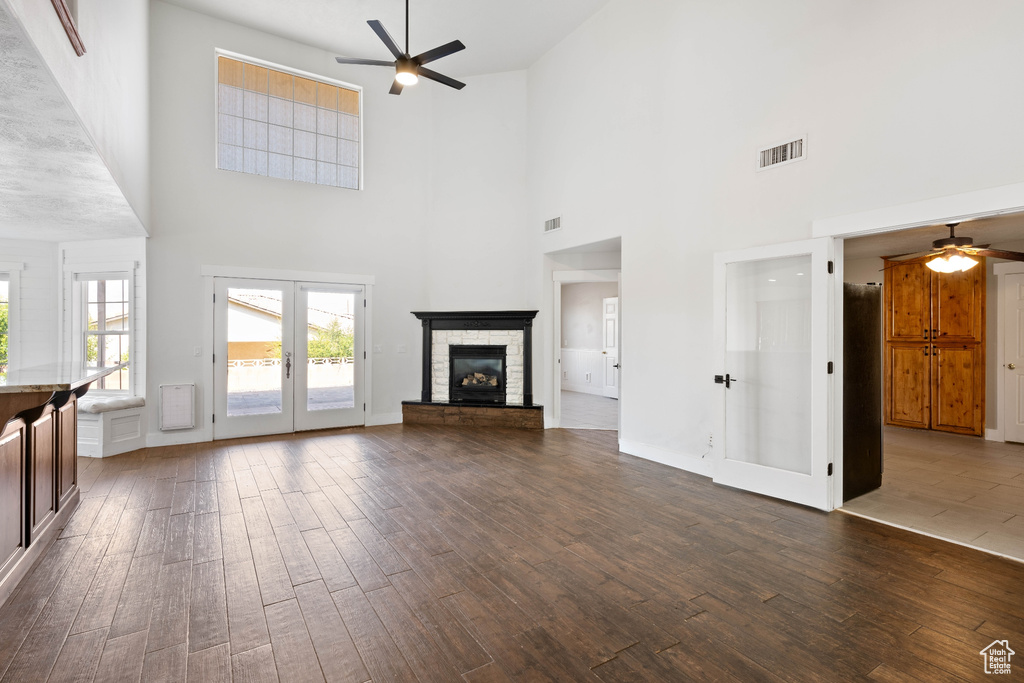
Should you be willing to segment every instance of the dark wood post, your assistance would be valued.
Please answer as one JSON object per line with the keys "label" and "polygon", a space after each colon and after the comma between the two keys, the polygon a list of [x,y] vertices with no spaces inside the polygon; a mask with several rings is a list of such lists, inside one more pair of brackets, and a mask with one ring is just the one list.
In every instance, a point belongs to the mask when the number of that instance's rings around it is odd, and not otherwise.
{"label": "dark wood post", "polygon": [[427,318],[422,318],[423,334],[423,359],[422,382],[421,401],[425,403],[431,402],[432,398],[432,338],[431,321]]}

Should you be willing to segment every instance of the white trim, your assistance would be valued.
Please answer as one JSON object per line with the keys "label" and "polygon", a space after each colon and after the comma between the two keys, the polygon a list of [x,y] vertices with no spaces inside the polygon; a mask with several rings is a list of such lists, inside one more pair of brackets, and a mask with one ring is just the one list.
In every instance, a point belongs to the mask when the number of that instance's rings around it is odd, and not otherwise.
{"label": "white trim", "polygon": [[70,273],[74,276],[85,274],[95,275],[99,277],[91,279],[103,279],[102,276],[110,274],[122,273],[136,270],[139,266],[139,261],[105,262],[87,262],[84,261],[68,263],[63,266],[64,273]]}
{"label": "white trim", "polygon": [[568,283],[609,282],[618,282],[620,270],[610,270],[562,270],[552,271],[553,282]]}
{"label": "white trim", "polygon": [[275,269],[235,266],[201,265],[199,274],[203,277],[223,277],[230,278],[311,282],[331,284],[375,285],[375,276],[369,275],[346,274],[280,269]]}
{"label": "white trim", "polygon": [[701,456],[697,456],[668,450],[663,448],[625,439],[619,439],[619,451],[626,454],[652,461],[706,477],[711,477],[712,470],[710,452]]}
{"label": "white trim", "polygon": [[1024,182],[980,190],[817,220],[812,222],[812,237],[850,237],[889,232],[918,227],[964,221],[1024,211]]}
{"label": "white trim", "polygon": [[149,432],[146,436],[146,446],[150,448],[156,447],[197,443],[210,442],[213,440],[209,429],[196,429],[192,430],[184,430],[172,432]]}
{"label": "white trim", "polygon": [[1024,563],[1021,558],[1005,554],[986,548],[939,535],[916,528],[896,523],[877,517],[843,508],[837,508],[837,511],[850,515],[892,527],[902,529],[913,533],[927,536],[932,538],[990,554],[1020,563]]}
{"label": "white trim", "polygon": [[25,268],[25,264],[21,262],[14,262],[0,261],[0,272],[10,272],[23,271]]}
{"label": "white trim", "polygon": [[985,440],[1005,442],[1005,423],[1008,400],[1005,395],[1006,385],[1005,373],[1003,369],[1005,362],[1005,338],[1008,300],[1005,279],[1006,275],[1024,273],[1024,263],[1018,262],[993,264],[993,272],[997,279],[996,286],[997,301],[996,308],[997,323],[996,364],[997,373],[996,380],[996,427],[992,429],[986,429]]}

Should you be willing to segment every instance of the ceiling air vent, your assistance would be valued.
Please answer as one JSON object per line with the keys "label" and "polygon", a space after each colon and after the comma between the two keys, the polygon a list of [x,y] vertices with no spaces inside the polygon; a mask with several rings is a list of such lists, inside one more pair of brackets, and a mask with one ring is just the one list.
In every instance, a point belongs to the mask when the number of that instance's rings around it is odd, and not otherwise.
{"label": "ceiling air vent", "polygon": [[801,138],[784,143],[761,149],[758,152],[758,170],[764,170],[764,169],[802,160],[805,158],[805,136]]}
{"label": "ceiling air vent", "polygon": [[561,218],[560,216],[545,221],[544,226],[544,232],[547,233],[557,230],[561,229]]}

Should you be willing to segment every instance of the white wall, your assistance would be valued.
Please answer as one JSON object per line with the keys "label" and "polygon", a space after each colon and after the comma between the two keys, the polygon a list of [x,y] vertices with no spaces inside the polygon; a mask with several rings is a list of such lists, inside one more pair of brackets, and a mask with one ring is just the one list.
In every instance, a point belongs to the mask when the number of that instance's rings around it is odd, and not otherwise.
{"label": "white wall", "polygon": [[143,224],[148,228],[150,205],[148,26],[149,0],[92,0],[79,2],[78,27],[87,52],[81,57],[76,55],[51,3],[37,0],[0,0],[5,2],[26,31],[77,114],[115,180]]}
{"label": "white wall", "polygon": [[594,283],[571,283],[562,285],[561,334],[563,348],[599,350],[604,348],[603,328],[604,321],[603,298],[618,297],[618,283]]}
{"label": "white wall", "polygon": [[884,265],[884,261],[879,257],[866,257],[868,258],[845,259],[843,273],[845,282],[855,284],[866,284],[870,283],[879,284],[883,283],[884,279],[884,272],[882,272]]}
{"label": "white wall", "polygon": [[52,363],[58,356],[58,268],[57,245],[53,243],[27,240],[0,240],[0,262],[20,263],[23,267],[18,276],[19,284],[18,301],[12,301],[12,305],[17,307],[17,320],[11,320],[19,328],[12,332],[9,349],[12,366],[32,367]]}
{"label": "white wall", "polygon": [[[1010,87],[1024,54],[1016,28],[1024,19],[1024,4],[1007,0],[989,2],[984,10],[951,0],[890,3],[737,0],[724,3],[681,3],[670,0],[614,0],[529,69],[530,211],[527,236],[534,254],[534,295],[544,308],[539,325],[551,325],[543,253],[622,235],[623,358],[620,439],[627,449],[697,470],[722,389],[712,383],[713,368],[711,282],[713,252],[810,237],[812,220],[1021,181],[1024,171],[1024,131],[1016,115],[1024,106],[1024,91]],[[754,171],[756,148],[806,133],[807,160],[764,172]],[[540,236],[540,221],[557,214],[570,217],[559,234]],[[537,372],[551,375],[548,353]]]}
{"label": "white wall", "polygon": [[[210,351],[200,266],[213,265],[368,275],[374,277],[372,335],[381,352],[373,354],[372,422],[400,420],[401,401],[419,398],[421,326],[409,311],[436,308],[526,308],[526,246],[520,238],[525,186],[524,75],[516,73],[469,79],[468,87],[451,100],[443,87],[426,81],[396,97],[388,94],[391,78],[383,68],[339,66],[329,53],[156,1],[151,8],[153,90],[153,217],[149,253],[151,309],[150,356],[160,361],[150,366],[150,395],[161,383],[196,382],[198,398],[204,396]],[[353,191],[215,170],[214,51],[216,47],[364,86],[364,191]],[[209,437],[211,409],[200,401],[196,431],[175,433],[174,439],[193,440]],[[153,410],[149,433],[159,429]]]}

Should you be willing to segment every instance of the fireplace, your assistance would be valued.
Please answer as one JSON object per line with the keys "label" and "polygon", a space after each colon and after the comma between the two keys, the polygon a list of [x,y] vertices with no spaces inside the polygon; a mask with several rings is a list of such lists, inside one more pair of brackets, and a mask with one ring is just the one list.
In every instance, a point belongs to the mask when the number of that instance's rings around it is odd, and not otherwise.
{"label": "fireplace", "polygon": [[450,383],[449,402],[456,403],[505,404],[506,400],[507,373],[506,368],[506,345],[449,345],[449,369]]}
{"label": "fireplace", "polygon": [[535,429],[544,429],[543,407],[533,403],[532,382],[532,322],[538,311],[503,310],[499,311],[436,312],[413,312],[422,323],[423,341],[421,398],[417,401],[403,401],[403,421],[409,423]]}

